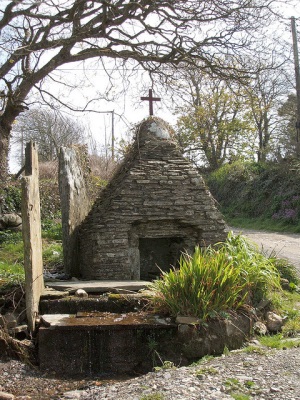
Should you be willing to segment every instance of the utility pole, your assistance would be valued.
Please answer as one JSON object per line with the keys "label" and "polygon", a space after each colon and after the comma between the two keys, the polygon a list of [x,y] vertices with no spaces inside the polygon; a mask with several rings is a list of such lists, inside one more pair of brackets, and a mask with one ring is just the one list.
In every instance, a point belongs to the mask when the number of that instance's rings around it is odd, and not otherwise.
{"label": "utility pole", "polygon": [[115,141],[114,124],[114,110],[112,110],[112,131],[111,129],[112,137],[111,139],[112,147],[111,153],[112,159],[113,162],[115,157],[114,151],[115,145]]}
{"label": "utility pole", "polygon": [[[114,123],[114,110],[110,111],[98,111],[98,113],[109,114],[111,114],[112,117],[111,122],[111,136],[112,134],[111,143],[111,157],[113,162],[114,160],[115,154],[115,140]],[[105,146],[106,144],[106,138],[105,140]],[[106,134],[105,135],[106,137]]]}
{"label": "utility pole", "polygon": [[300,154],[299,144],[300,128],[300,72],[299,65],[298,46],[296,24],[295,17],[291,17],[291,24],[293,40],[293,48],[294,58],[295,72],[296,84],[297,106],[296,126],[296,130],[297,136],[296,134],[297,148],[297,156],[299,156]]}

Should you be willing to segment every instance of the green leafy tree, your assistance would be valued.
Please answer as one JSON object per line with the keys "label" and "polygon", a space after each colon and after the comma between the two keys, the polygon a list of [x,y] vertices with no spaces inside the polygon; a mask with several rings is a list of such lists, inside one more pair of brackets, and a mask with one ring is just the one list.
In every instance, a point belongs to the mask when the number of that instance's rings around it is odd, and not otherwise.
{"label": "green leafy tree", "polygon": [[252,131],[249,121],[245,118],[244,107],[239,96],[228,86],[226,82],[219,79],[214,79],[202,75],[198,75],[198,80],[195,75],[192,80],[193,88],[190,92],[192,100],[191,105],[182,109],[181,114],[177,122],[177,137],[180,144],[192,160],[204,162],[212,170],[218,169],[225,161],[232,160],[237,157],[245,156],[251,151]]}
{"label": "green leafy tree", "polygon": [[282,96],[287,91],[287,85],[284,72],[281,68],[263,69],[264,65],[261,69],[244,86],[244,91],[245,105],[248,109],[248,116],[252,121],[253,126],[255,130],[256,142],[256,146],[257,162],[264,161],[270,156],[274,155],[275,149],[278,148],[279,122],[278,112],[277,112]]}
{"label": "green leafy tree", "polygon": [[299,133],[296,129],[297,111],[297,98],[295,94],[289,94],[286,101],[282,103],[278,110],[278,114],[280,118],[279,124],[280,124],[279,150],[280,154],[286,157],[294,157],[298,155],[299,149],[299,144],[300,140]]}

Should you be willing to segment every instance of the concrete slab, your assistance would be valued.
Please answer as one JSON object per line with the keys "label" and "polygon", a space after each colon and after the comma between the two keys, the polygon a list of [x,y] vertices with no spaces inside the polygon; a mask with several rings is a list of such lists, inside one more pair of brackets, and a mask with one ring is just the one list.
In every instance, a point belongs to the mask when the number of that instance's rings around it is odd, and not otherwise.
{"label": "concrete slab", "polygon": [[53,288],[49,287],[45,287],[45,288],[42,294],[41,298],[45,300],[46,299],[58,299],[63,298],[67,296],[69,296],[69,291],[61,290],[56,290]]}
{"label": "concrete slab", "polygon": [[230,350],[240,348],[252,331],[252,321],[247,315],[239,315],[233,316],[229,319],[212,319],[206,327],[197,329],[193,326],[173,324],[166,319],[142,312],[136,313],[120,313],[80,312],[76,315],[62,314],[42,316],[42,324],[39,329],[38,336],[40,367],[42,371],[55,371],[57,375],[94,375],[102,373],[125,373],[150,371],[153,367],[154,355],[159,354],[159,359],[172,361],[176,365],[193,361],[209,354],[218,355],[223,353],[225,346]]}
{"label": "concrete slab", "polygon": [[91,293],[118,292],[116,293],[136,292],[140,290],[145,289],[149,286],[150,282],[148,281],[99,281],[93,280],[95,281],[53,281],[45,282],[45,287],[54,289],[58,291],[67,291],[71,294],[76,292],[76,290],[80,289],[84,289],[86,292]]}
{"label": "concrete slab", "polygon": [[163,327],[177,327],[177,325],[164,318],[157,315],[154,315],[143,312],[118,313],[98,312],[80,312],[75,315],[65,314],[48,314],[41,316],[41,322],[46,327],[58,329],[90,329],[106,330],[108,326],[112,330],[124,329],[128,328],[133,329],[137,327],[147,327],[151,326],[152,329]]}

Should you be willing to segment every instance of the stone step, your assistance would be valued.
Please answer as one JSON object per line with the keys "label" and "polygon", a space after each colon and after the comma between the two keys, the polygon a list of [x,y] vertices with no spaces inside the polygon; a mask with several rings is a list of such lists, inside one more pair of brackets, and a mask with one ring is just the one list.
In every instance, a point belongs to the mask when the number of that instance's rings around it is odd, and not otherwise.
{"label": "stone step", "polygon": [[97,294],[84,298],[79,298],[75,296],[70,296],[68,295],[62,298],[41,298],[39,308],[41,314],[76,314],[79,312],[104,312],[121,313],[135,311],[143,308],[148,305],[148,300],[146,294],[130,294],[126,295],[120,294],[111,294],[95,295]]}
{"label": "stone step", "polygon": [[[75,314],[79,312],[91,312],[95,311],[102,312],[128,312],[143,308],[148,303],[148,299],[150,292],[146,289],[149,282],[134,281],[126,282],[117,282],[113,281],[101,282],[90,282],[80,281],[72,282],[51,282],[51,288],[48,284],[41,296],[39,310],[41,314]],[[88,292],[88,297],[78,297],[74,294],[79,288]]]}
{"label": "stone step", "polygon": [[184,319],[175,324],[170,319],[143,312],[118,313],[80,312],[75,315],[64,314],[42,315],[38,335],[38,343],[40,366],[42,370],[54,371],[59,375],[91,375],[95,376],[104,373],[142,373],[150,370],[155,366],[162,366],[164,361],[169,361],[177,365],[187,365],[208,354],[218,355],[222,354],[225,348],[231,350],[240,348],[251,335],[253,324],[252,316],[244,313],[230,315],[227,319],[213,318],[203,325],[194,320]]}
{"label": "stone step", "polygon": [[41,326],[38,333],[38,342],[40,366],[41,370],[54,371],[58,374],[69,375],[92,375],[104,373],[124,373],[150,370],[153,366],[151,357],[152,345],[164,337],[169,338],[177,333],[177,325],[166,319],[144,313],[125,313],[121,314],[111,313],[91,313],[81,312],[76,315],[60,314],[41,316]]}
{"label": "stone step", "polygon": [[77,280],[73,281],[59,281],[57,280],[53,281],[46,281],[45,284],[46,288],[44,294],[46,296],[49,288],[54,289],[57,291],[65,291],[71,294],[75,293],[79,289],[84,289],[88,293],[103,293],[107,292],[116,293],[121,293],[136,292],[145,289],[149,286],[150,282],[148,281],[108,281],[100,281],[96,280],[90,281],[81,281]]}

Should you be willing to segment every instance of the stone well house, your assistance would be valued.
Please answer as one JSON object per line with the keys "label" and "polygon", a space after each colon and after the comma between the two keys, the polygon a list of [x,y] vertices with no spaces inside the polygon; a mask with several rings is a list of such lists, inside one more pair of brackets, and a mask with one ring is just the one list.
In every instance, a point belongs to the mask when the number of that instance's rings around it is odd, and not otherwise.
{"label": "stone well house", "polygon": [[226,228],[221,214],[217,209],[214,201],[197,169],[183,157],[172,137],[172,133],[168,125],[161,119],[150,117],[141,124],[138,130],[135,141],[125,159],[107,186],[101,193],[79,229],[79,257],[80,273],[83,279],[110,280],[150,280],[159,275],[160,269],[167,270],[172,265],[176,265],[182,251],[192,252],[196,244],[204,246],[224,240],[226,236]]}

